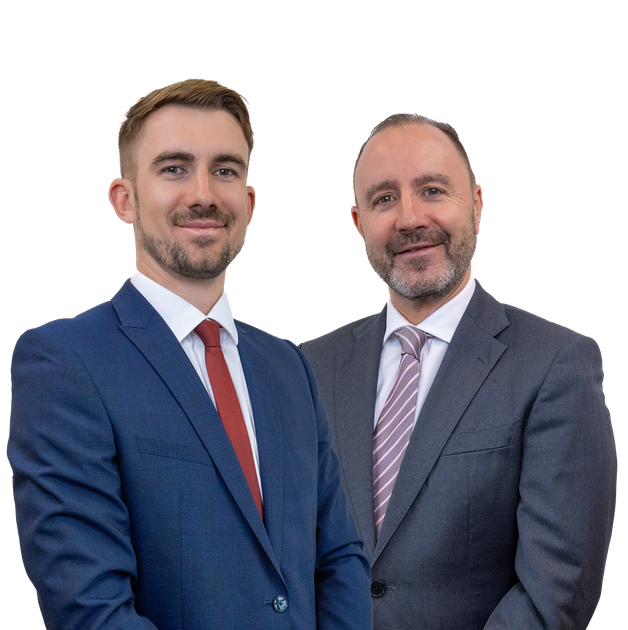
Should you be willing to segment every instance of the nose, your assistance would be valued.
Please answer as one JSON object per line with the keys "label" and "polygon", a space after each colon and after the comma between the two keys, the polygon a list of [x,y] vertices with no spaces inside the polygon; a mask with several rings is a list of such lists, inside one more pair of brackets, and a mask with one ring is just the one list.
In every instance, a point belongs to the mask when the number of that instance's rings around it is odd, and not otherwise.
{"label": "nose", "polygon": [[430,222],[425,206],[412,192],[406,192],[401,194],[399,201],[396,206],[396,227],[398,231],[414,231],[419,228],[426,227]]}
{"label": "nose", "polygon": [[199,206],[206,207],[216,204],[216,194],[210,173],[200,168],[188,181],[185,193],[185,205],[188,207]]}

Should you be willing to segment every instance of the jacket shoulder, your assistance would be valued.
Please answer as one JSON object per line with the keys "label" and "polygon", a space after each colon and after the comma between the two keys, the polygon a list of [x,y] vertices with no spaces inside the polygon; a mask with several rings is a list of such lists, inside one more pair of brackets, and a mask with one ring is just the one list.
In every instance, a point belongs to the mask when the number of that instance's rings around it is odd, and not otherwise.
{"label": "jacket shoulder", "polygon": [[111,302],[105,302],[74,317],[54,320],[35,328],[25,331],[18,342],[32,339],[69,340],[79,341],[84,339],[92,341],[103,333],[110,326],[118,327],[119,322]]}
{"label": "jacket shoulder", "polygon": [[463,317],[470,317],[479,328],[512,348],[517,346],[534,347],[537,353],[554,352],[559,348],[572,343],[581,344],[596,344],[593,340],[568,328],[555,323],[517,307],[499,302],[487,292],[477,283],[476,289]]}
{"label": "jacket shoulder", "polygon": [[511,338],[525,338],[537,346],[550,348],[570,343],[596,343],[592,339],[573,330],[516,307],[504,304],[504,310],[509,321],[509,325],[498,338],[506,341]]}
{"label": "jacket shoulder", "polygon": [[356,336],[356,331],[367,328],[377,319],[378,315],[371,315],[348,324],[317,338],[305,342],[299,345],[309,360],[320,355],[328,355],[331,349],[343,346],[353,342]]}
{"label": "jacket shoulder", "polygon": [[302,363],[301,353],[294,343],[286,339],[282,339],[244,322],[235,319],[235,321],[241,340],[247,339],[253,341],[255,345],[271,362],[276,361],[280,362],[298,359]]}

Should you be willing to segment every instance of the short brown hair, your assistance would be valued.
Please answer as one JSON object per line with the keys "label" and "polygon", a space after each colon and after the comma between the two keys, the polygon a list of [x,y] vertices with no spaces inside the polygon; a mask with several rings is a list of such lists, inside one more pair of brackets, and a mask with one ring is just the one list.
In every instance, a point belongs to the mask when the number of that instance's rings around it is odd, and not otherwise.
{"label": "short brown hair", "polygon": [[433,120],[424,116],[416,114],[395,114],[390,116],[376,126],[371,132],[369,136],[362,146],[355,163],[353,177],[355,190],[355,174],[359,160],[368,142],[377,134],[387,128],[392,127],[397,127],[409,124],[425,124],[430,125],[438,129],[448,136],[453,143],[456,149],[462,158],[467,168],[472,188],[476,184],[475,176],[472,170],[468,156],[464,147],[462,144],[456,131],[451,125]]}
{"label": "short brown hair", "polygon": [[253,148],[253,133],[246,104],[240,94],[212,80],[189,79],[156,90],[143,97],[127,111],[125,122],[121,125],[118,140],[121,173],[122,177],[134,178],[136,167],[133,151],[142,133],[146,120],[151,113],[167,105],[177,105],[199,109],[220,110],[230,113],[238,122],[244,134],[250,153]]}

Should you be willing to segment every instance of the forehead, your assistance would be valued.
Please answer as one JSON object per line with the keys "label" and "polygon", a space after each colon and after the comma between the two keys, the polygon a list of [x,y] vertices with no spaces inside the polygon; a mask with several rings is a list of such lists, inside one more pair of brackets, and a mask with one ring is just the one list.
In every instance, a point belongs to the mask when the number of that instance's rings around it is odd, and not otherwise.
{"label": "forehead", "polygon": [[191,153],[200,158],[218,154],[239,154],[246,162],[249,152],[245,137],[237,120],[230,113],[220,110],[205,110],[183,106],[167,105],[148,115],[137,148],[138,166],[165,151],[183,151]]}
{"label": "forehead", "polygon": [[466,165],[453,143],[443,132],[429,124],[407,124],[402,126],[390,127],[376,134],[366,145],[357,166],[355,176],[356,191],[358,195],[374,183],[387,180],[400,182],[409,181],[428,173],[437,173],[447,176],[454,181],[460,180],[468,184],[469,179]]}

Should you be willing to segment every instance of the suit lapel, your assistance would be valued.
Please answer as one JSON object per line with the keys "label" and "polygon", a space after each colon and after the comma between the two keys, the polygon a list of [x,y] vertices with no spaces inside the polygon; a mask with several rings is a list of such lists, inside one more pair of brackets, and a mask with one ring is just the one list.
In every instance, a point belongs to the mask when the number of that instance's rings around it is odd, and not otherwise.
{"label": "suit lapel", "polygon": [[390,539],[419,493],[446,443],[471,401],[507,347],[494,336],[509,325],[503,306],[494,300],[477,284],[473,297],[456,330],[418,419],[400,469],[373,556],[374,563]]}
{"label": "suit lapel", "polygon": [[372,460],[372,445],[374,421],[374,413],[380,357],[386,322],[386,308],[381,313],[361,324],[353,331],[355,342],[337,350],[334,395],[335,436],[349,500],[351,504],[359,534],[363,539],[367,555],[372,556],[375,549],[375,533],[373,521]]}
{"label": "suit lapel", "polygon": [[273,367],[268,361],[255,341],[255,333],[238,326],[239,341],[238,348],[254,415],[262,484],[266,531],[271,543],[277,562],[281,563],[281,543],[283,535],[284,493],[284,457],[283,430]]}
{"label": "suit lapel", "polygon": [[[138,291],[128,281],[111,302],[120,319],[120,329],[139,350],[160,376],[189,419],[249,525],[280,575],[280,569],[267,532],[261,519],[243,472],[228,436],[213,404],[183,349],[170,329],[160,316]],[[260,397],[251,395],[256,422],[257,416],[254,399]],[[246,369],[245,376],[250,387]]]}

